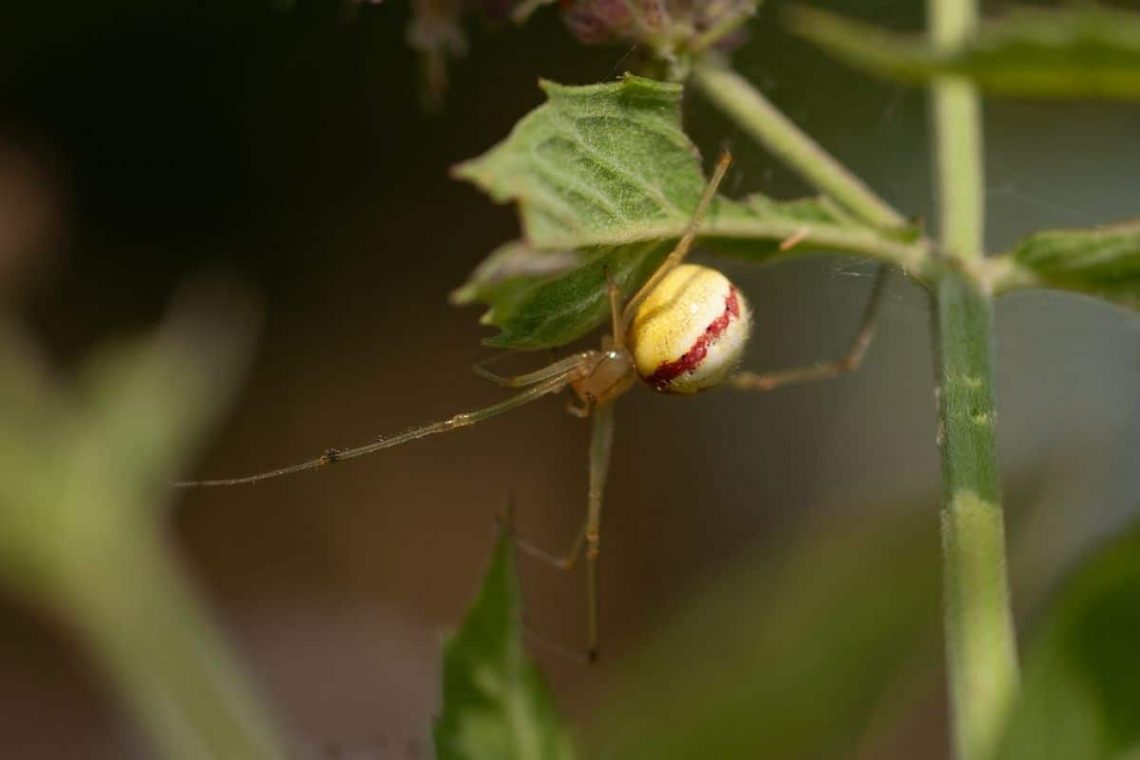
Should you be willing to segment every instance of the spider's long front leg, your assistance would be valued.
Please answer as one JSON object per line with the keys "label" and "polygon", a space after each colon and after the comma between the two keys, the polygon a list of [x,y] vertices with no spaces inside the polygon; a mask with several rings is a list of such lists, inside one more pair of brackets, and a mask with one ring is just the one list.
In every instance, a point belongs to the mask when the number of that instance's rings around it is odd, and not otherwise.
{"label": "spider's long front leg", "polygon": [[767,373],[740,372],[729,378],[728,385],[736,390],[759,391],[769,391],[780,387],[829,379],[851,372],[859,367],[873,338],[877,314],[881,304],[889,269],[884,265],[879,265],[858,329],[848,350],[843,356],[835,360]]}
{"label": "spider's long front leg", "polygon": [[308,461],[244,477],[210,480],[177,482],[173,486],[184,488],[245,485],[317,468],[367,455],[432,435],[470,426],[541,398],[562,391],[568,384],[581,376],[584,369],[581,361],[567,365],[559,364],[560,371],[525,391],[496,404],[475,411],[458,414],[448,419],[412,429],[388,438],[382,438],[358,447],[343,449],[330,449],[319,457]]}

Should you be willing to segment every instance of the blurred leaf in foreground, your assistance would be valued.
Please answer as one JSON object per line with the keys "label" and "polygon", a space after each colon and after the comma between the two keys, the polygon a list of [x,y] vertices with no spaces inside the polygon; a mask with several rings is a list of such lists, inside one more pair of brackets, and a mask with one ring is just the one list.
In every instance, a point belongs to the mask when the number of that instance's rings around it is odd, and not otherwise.
{"label": "blurred leaf in foreground", "polygon": [[991,260],[996,267],[1008,267],[1000,274],[997,286],[998,291],[1024,287],[1045,287],[1075,291],[1099,297],[1135,309],[1140,309],[1140,220],[1091,229],[1047,230],[1026,237],[1003,257]]}
{"label": "blurred leaf in foreground", "polygon": [[783,550],[721,575],[712,590],[690,604],[633,664],[624,681],[601,711],[594,756],[610,758],[721,758],[726,759],[852,757],[874,716],[925,653],[934,661],[940,621],[937,522],[929,512],[911,512],[863,513],[857,517],[818,523]]}
{"label": "blurred leaf in foreground", "polygon": [[922,83],[935,76],[948,74],[968,77],[989,93],[1019,97],[1140,100],[1140,14],[1098,6],[1093,3],[1074,3],[1070,8],[1051,10],[1023,8],[983,25],[973,39],[962,48],[951,52],[936,51],[924,36],[895,33],[820,10],[801,8],[788,16],[794,31],[851,65],[895,80]]}
{"label": "blurred leaf in foreground", "polygon": [[1136,756],[1140,749],[1140,529],[1133,529],[1093,555],[1060,589],[1037,626],[1026,652],[1022,689],[997,756],[998,760],[1096,760]]}
{"label": "blurred leaf in foreground", "polygon": [[[681,236],[693,214],[706,182],[696,149],[681,128],[681,86],[628,75],[616,83],[574,87],[542,82],[548,101],[520,120],[507,139],[486,153],[455,168],[455,174],[478,185],[498,202],[518,202],[525,239],[498,249],[452,299],[460,303],[479,301],[492,306],[483,320],[503,330],[487,342],[494,346],[530,349],[560,346],[587,333],[608,319],[607,272],[627,296],[640,286]],[[754,261],[770,261],[782,256],[830,249],[883,259],[903,266],[922,253],[900,237],[858,224],[829,202],[815,198],[784,204],[757,196],[738,203],[721,197],[715,201],[700,231],[700,239],[720,252]],[[525,272],[503,276],[504,250],[517,262],[526,262]],[[545,268],[536,262],[544,256],[554,256],[557,263]],[[488,272],[497,273],[491,288]],[[794,247],[780,245],[794,238]]]}
{"label": "blurred leaf in foreground", "polygon": [[165,758],[274,757],[282,755],[270,724],[175,558],[165,536],[172,481],[182,472],[237,381],[249,352],[249,309],[227,299],[197,299],[177,308],[157,334],[99,350],[71,384],[57,381],[18,332],[5,324],[0,331],[0,583],[7,589],[54,614],[73,629]]}
{"label": "blurred leaf in foreground", "polygon": [[499,538],[482,588],[461,627],[445,645],[443,668],[443,708],[434,725],[436,756],[442,760],[568,760],[574,757],[572,744],[535,665],[527,658],[522,640],[521,605],[515,566],[513,542],[505,532]]}

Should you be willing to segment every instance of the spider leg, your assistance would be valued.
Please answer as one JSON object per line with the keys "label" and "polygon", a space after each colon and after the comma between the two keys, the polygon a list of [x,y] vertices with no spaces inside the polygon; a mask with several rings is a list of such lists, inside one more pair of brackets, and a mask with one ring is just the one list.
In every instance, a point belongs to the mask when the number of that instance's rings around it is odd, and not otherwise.
{"label": "spider leg", "polygon": [[598,658],[598,599],[597,562],[600,551],[601,515],[604,491],[610,465],[614,425],[613,404],[607,403],[594,408],[589,455],[589,478],[587,512],[585,519],[569,549],[565,554],[554,554],[533,545],[516,536],[516,546],[527,555],[565,571],[571,571],[585,548],[587,591],[587,636],[588,640],[587,659],[592,662]]}
{"label": "spider leg", "polygon": [[811,234],[811,227],[803,227],[790,236],[781,241],[778,247],[779,251],[786,252],[793,249]]}
{"label": "spider leg", "polygon": [[582,419],[589,418],[591,411],[591,407],[587,403],[572,397],[567,403],[566,408],[567,413],[575,417]]}
{"label": "spider leg", "polygon": [[[588,657],[581,650],[565,646],[542,635],[531,625],[527,615],[527,608],[525,597],[521,606],[522,630],[527,640],[540,647],[571,661],[588,664]],[[512,496],[508,501],[506,506],[496,517],[500,533],[510,536],[516,550],[549,562],[562,569],[555,556],[525,544],[518,535],[514,523],[514,505]]]}
{"label": "spider leg", "polygon": [[478,376],[501,386],[510,387],[506,385],[511,378],[494,372],[489,369],[491,366],[516,355],[522,353],[521,349],[510,349],[495,353],[480,360],[474,363],[471,368],[473,373]]}
{"label": "spider leg", "polygon": [[[637,308],[671,270],[683,262],[690,250],[709,206],[732,161],[731,155],[727,150],[722,152],[712,176],[707,185],[694,213],[677,245],[626,305],[623,312],[622,324],[625,328],[631,323]],[[624,328],[621,333],[626,333]]]}
{"label": "spider leg", "polygon": [[614,347],[620,349],[625,347],[625,339],[621,300],[621,293],[620,288],[607,270],[607,290],[610,307],[612,331],[611,339]]}
{"label": "spider leg", "polygon": [[173,486],[182,488],[245,485],[312,469],[364,456],[432,435],[470,426],[541,398],[561,391],[583,372],[579,364],[568,364],[562,361],[559,373],[549,377],[525,391],[498,403],[475,411],[458,414],[448,419],[412,429],[389,438],[381,438],[362,446],[345,449],[330,449],[317,458],[304,462],[244,477],[210,480],[177,482]]}
{"label": "spider leg", "polygon": [[516,535],[516,545],[520,551],[532,558],[548,564],[559,570],[566,571],[572,570],[575,565],[584,545],[587,529],[587,522],[585,519],[570,547],[564,554],[552,553],[533,544]]}
{"label": "spider leg", "polygon": [[855,336],[847,352],[839,359],[767,373],[740,372],[729,378],[728,385],[734,389],[752,391],[769,391],[783,386],[806,383],[829,379],[851,372],[859,367],[873,338],[877,314],[880,307],[889,271],[885,265],[879,265]]}
{"label": "spider leg", "polygon": [[611,459],[614,424],[614,407],[611,402],[595,408],[593,420],[589,456],[588,508],[584,534],[586,543],[587,609],[588,657],[590,661],[596,661],[599,652],[597,562],[600,551],[600,536],[603,496]]}
{"label": "spider leg", "polygon": [[472,368],[473,372],[478,376],[503,387],[519,388],[536,384],[556,376],[579,364],[588,356],[589,352],[579,352],[551,364],[536,371],[515,376],[504,376],[490,371],[487,367],[497,361],[517,353],[517,351],[508,351],[488,358],[476,363]]}

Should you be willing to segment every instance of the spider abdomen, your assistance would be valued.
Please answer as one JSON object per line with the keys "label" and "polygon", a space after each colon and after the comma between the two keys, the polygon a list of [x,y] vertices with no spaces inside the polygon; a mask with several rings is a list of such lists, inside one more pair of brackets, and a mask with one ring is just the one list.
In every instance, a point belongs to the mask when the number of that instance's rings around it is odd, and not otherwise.
{"label": "spider abdomen", "polygon": [[638,307],[629,334],[629,341],[639,376],[654,389],[669,393],[692,394],[719,384],[734,370],[742,355],[751,331],[751,314],[747,303],[734,285],[721,273],[708,267],[686,264],[671,270]]}

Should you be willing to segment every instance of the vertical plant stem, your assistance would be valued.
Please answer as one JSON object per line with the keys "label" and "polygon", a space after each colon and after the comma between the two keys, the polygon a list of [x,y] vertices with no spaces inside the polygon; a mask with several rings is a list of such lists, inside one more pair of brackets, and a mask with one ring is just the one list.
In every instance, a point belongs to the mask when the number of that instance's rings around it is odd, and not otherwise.
{"label": "vertical plant stem", "polygon": [[1016,650],[1006,571],[1004,531],[994,437],[995,413],[993,391],[991,302],[989,295],[981,291],[977,283],[954,271],[944,276],[935,293],[934,336],[939,408],[939,435],[942,463],[942,528],[944,591],[944,623],[955,756],[963,760],[985,760],[996,741],[1017,683]]}
{"label": "vertical plant stem", "polygon": [[[969,81],[954,77],[941,77],[933,86],[933,107],[936,150],[936,170],[942,248],[962,259],[982,258],[984,249],[984,162],[980,108],[980,101],[975,88]],[[973,31],[976,21],[973,7],[975,0],[929,0],[930,32],[934,45],[952,49]]]}
{"label": "vertical plant stem", "polygon": [[875,194],[872,190],[791,121],[746,80],[714,56],[703,56],[692,68],[692,81],[713,104],[804,179],[830,196],[865,221],[881,227],[898,227],[907,224],[903,216]]}
{"label": "vertical plant stem", "polygon": [[[973,86],[963,80],[947,77],[934,84],[933,101],[942,249],[947,258],[935,283],[933,321],[939,408],[939,442],[942,456],[945,623],[955,751],[960,760],[984,760],[994,746],[1018,683],[1016,649],[1006,570],[1004,531],[994,433],[995,415],[993,387],[991,294],[963,263],[984,256],[984,182],[980,103]],[[692,81],[712,103],[804,178],[869,223],[884,226],[902,225],[905,219],[796,126],[749,83],[716,58],[706,57],[693,65]],[[936,44],[950,48],[971,33],[976,23],[976,0],[929,0],[931,34]]]}
{"label": "vertical plant stem", "polygon": [[[934,83],[932,98],[942,248],[950,264],[936,287],[933,325],[942,469],[942,533],[944,580],[944,622],[955,756],[961,760],[985,760],[993,751],[1018,682],[1015,636],[1009,598],[999,474],[996,460],[991,295],[959,263],[984,256],[984,181],[980,103],[973,85],[963,80],[943,77]],[[934,44],[951,49],[972,32],[976,22],[976,0],[929,0],[930,32]]]}

